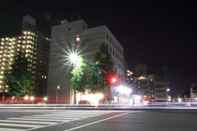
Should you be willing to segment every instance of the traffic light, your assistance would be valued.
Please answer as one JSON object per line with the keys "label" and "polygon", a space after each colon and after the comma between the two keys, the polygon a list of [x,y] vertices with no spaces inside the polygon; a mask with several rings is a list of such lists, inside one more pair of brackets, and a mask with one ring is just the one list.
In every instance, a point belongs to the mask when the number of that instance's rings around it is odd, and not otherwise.
{"label": "traffic light", "polygon": [[112,76],[110,80],[110,84],[115,84],[117,81],[117,77],[113,76]]}
{"label": "traffic light", "polygon": [[112,76],[111,74],[108,78],[108,81],[110,85],[112,85],[117,84],[119,80],[117,76],[114,74]]}
{"label": "traffic light", "polygon": [[115,73],[108,73],[106,76],[106,80],[109,86],[111,86],[119,83],[120,80],[117,74]]}

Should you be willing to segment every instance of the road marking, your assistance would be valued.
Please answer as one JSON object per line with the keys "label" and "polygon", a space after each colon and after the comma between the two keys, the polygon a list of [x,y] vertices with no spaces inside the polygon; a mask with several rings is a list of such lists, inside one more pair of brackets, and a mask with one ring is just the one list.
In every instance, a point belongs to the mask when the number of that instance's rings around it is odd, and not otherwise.
{"label": "road marking", "polygon": [[16,129],[4,128],[0,128],[0,131],[26,131],[23,129]]}
{"label": "road marking", "polygon": [[22,124],[8,123],[0,123],[0,126],[5,126],[14,127],[18,127],[31,128],[35,128],[38,127],[36,128],[40,127],[44,127],[40,125],[36,125],[30,124],[32,125],[26,124]]}
{"label": "road marking", "polygon": [[[81,120],[99,116],[111,113],[110,111],[71,111],[66,111],[62,112],[56,112],[45,114],[35,114],[30,116],[14,117],[8,118],[4,120],[0,120],[0,131],[29,131],[33,130],[47,127],[54,126],[61,124],[67,123],[73,121]],[[24,128],[25,129],[20,129],[20,128]],[[9,129],[11,130],[6,130]]]}
{"label": "road marking", "polygon": [[7,119],[15,120],[19,120],[32,121],[40,121],[53,122],[65,122],[70,121],[72,120],[62,119],[49,120],[49,118],[42,118],[44,119],[40,118],[9,118]]}
{"label": "road marking", "polygon": [[65,119],[69,120],[74,119],[80,119],[80,117],[73,116],[73,117],[59,116],[26,116],[21,118],[31,118],[35,119],[33,118],[44,119],[50,119],[48,118],[53,119]]}
{"label": "road marking", "polygon": [[75,127],[69,129],[63,130],[66,131],[71,131],[75,130],[89,126],[100,123],[107,120],[113,119],[119,117],[121,117],[128,114],[129,113],[123,113],[121,114],[115,115],[107,118],[96,121],[88,123]]}
{"label": "road marking", "polygon": [[31,121],[17,120],[0,120],[0,122],[5,123],[5,122],[12,123],[20,123],[33,124],[38,124],[43,125],[41,124],[46,125],[51,124],[55,124],[58,122],[50,122],[36,121]]}
{"label": "road marking", "polygon": [[[78,114],[67,112],[66,111],[67,114],[66,113],[64,118],[67,119],[67,115],[72,115],[71,114],[73,115],[73,117],[72,121],[70,118],[68,121],[63,120],[65,121],[62,120],[61,123],[62,121],[61,125],[62,124],[69,122],[74,121],[77,119],[77,120],[81,120],[90,118],[88,114],[92,114],[91,117],[95,117],[105,115],[103,114],[107,114],[111,113],[109,111],[107,112],[103,112],[101,113],[97,111],[98,112],[92,112],[90,111],[86,113],[85,114],[83,110],[82,113],[76,113]],[[59,125],[60,123],[54,125],[50,125],[42,127],[41,128],[45,128]],[[25,131],[30,131],[35,130],[40,128],[38,128],[32,128]],[[80,116],[80,115],[85,115],[82,119]],[[46,120],[51,119],[50,117]],[[76,116],[74,116],[75,114]],[[55,119],[54,121],[56,121]],[[74,118],[75,117],[75,120]]]}

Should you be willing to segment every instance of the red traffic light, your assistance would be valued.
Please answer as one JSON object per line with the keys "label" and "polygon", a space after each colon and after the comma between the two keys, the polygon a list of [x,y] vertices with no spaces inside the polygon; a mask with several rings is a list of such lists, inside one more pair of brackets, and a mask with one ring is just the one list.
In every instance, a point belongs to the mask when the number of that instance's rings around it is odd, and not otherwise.
{"label": "red traffic light", "polygon": [[110,83],[113,84],[117,82],[117,78],[115,77],[113,77],[110,79]]}
{"label": "red traffic light", "polygon": [[108,75],[107,73],[106,79],[108,84],[110,85],[114,85],[118,83],[119,81],[119,80],[118,76],[114,73],[109,73]]}

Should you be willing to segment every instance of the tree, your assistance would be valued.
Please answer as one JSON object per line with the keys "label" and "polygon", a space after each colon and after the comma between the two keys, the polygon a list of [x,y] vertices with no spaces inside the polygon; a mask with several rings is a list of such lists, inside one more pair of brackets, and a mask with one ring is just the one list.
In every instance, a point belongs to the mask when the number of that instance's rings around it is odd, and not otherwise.
{"label": "tree", "polygon": [[14,64],[12,66],[12,71],[6,75],[6,80],[9,88],[8,89],[8,94],[12,96],[23,96],[27,94],[32,95],[33,91],[33,83],[32,74],[31,72],[27,70],[28,63],[26,58],[21,55],[19,55],[15,60]]}
{"label": "tree", "polygon": [[71,74],[71,80],[70,78],[71,84],[73,86],[71,86],[74,90],[75,91],[84,91],[85,84],[86,82],[85,83],[83,76],[84,78],[84,71],[86,67],[86,64],[83,62],[80,67],[76,67],[72,68],[71,72],[70,76]]}
{"label": "tree", "polygon": [[104,79],[101,73],[101,70],[98,64],[99,63],[92,63],[94,64],[89,64],[87,65],[83,79],[83,81],[87,82],[86,83],[85,88],[93,92],[97,91],[101,91],[103,89],[104,85]]}
{"label": "tree", "polygon": [[99,66],[102,71],[103,74],[107,74],[108,72],[112,72],[113,70],[113,63],[110,55],[108,51],[108,47],[107,45],[103,43],[100,47],[99,51],[95,54],[95,58],[96,64],[97,62]]}
{"label": "tree", "polygon": [[83,60],[83,62],[80,67],[74,67],[71,71],[71,81],[72,87],[74,90],[82,92],[86,90],[87,89],[93,92],[102,90],[107,86],[106,79],[107,73],[108,75],[111,71],[112,73],[112,65],[111,57],[109,54],[107,49],[108,49],[106,45],[102,44],[100,47],[100,49],[96,53],[94,57],[94,61],[96,62],[90,63],[89,61],[85,60]]}

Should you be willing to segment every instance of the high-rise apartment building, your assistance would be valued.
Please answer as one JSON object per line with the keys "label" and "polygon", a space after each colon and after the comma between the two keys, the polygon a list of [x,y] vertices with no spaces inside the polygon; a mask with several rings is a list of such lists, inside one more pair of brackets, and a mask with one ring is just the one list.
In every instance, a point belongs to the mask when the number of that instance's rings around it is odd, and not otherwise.
{"label": "high-rise apartment building", "polygon": [[11,72],[12,70],[12,66],[17,58],[18,57],[24,57],[27,61],[27,70],[31,72],[32,74],[33,81],[33,85],[35,90],[35,94],[38,95],[44,95],[46,91],[46,86],[48,67],[48,54],[49,46],[48,41],[42,34],[37,31],[36,26],[36,22],[34,18],[28,15],[23,17],[22,32],[17,35],[13,37],[5,37],[0,39],[0,92],[7,92],[8,86],[6,82],[5,74]]}
{"label": "high-rise apartment building", "polygon": [[14,61],[14,57],[16,52],[16,38],[11,38],[5,37],[7,38],[1,38],[0,45],[0,91],[3,92],[7,92],[8,90],[8,86],[5,81],[5,74],[11,70],[12,69],[12,65]]}

